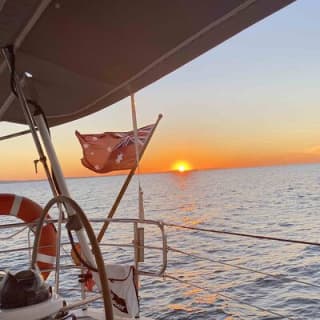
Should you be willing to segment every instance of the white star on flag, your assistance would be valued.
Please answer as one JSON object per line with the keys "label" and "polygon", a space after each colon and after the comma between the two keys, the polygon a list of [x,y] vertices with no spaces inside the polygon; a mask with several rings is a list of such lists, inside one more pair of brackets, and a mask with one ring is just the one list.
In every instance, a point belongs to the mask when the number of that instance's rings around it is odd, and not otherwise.
{"label": "white star on flag", "polygon": [[123,153],[122,153],[118,154],[118,155],[116,159],[116,163],[119,164],[123,159]]}

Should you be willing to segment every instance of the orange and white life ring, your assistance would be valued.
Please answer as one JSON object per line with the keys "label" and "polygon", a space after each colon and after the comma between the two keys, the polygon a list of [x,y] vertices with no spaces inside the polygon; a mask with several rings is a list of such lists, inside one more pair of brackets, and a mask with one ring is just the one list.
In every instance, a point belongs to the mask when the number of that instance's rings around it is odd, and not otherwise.
{"label": "orange and white life ring", "polygon": [[[36,221],[41,215],[43,209],[38,204],[31,200],[27,198],[13,194],[0,194],[0,215],[8,215],[17,217],[23,220],[24,222],[29,223]],[[37,263],[40,270],[51,269],[55,265],[56,255],[56,230],[53,224],[49,223],[50,224],[43,225],[40,238],[39,245],[39,249],[37,255]],[[41,271],[42,275],[44,279],[47,279],[51,271]]]}

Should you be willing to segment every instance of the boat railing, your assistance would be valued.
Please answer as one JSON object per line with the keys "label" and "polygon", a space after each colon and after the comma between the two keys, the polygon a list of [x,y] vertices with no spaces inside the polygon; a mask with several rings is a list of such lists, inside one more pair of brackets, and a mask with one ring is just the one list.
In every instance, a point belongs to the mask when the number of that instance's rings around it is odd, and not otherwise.
{"label": "boat railing", "polygon": [[[161,252],[161,260],[158,269],[155,271],[143,270],[139,264],[137,264],[137,274],[145,276],[156,276],[161,277],[164,273],[167,267],[168,259],[167,255],[168,251],[167,238],[163,222],[154,220],[131,219],[127,218],[123,219],[114,219],[90,219],[91,223],[95,224],[107,222],[111,224],[115,223],[118,224],[129,224],[133,225],[133,231],[135,234],[138,225],[142,226],[145,225],[151,225],[155,226],[159,229],[161,246],[144,245],[144,241],[138,237],[134,238],[131,243],[121,243],[101,242],[100,247],[132,248],[134,249],[134,256],[132,260],[137,260],[137,256],[143,254],[142,251],[150,249],[151,250],[156,250]],[[6,236],[1,236],[0,239],[4,241],[14,238],[27,229],[28,229],[28,246],[23,246],[11,248],[4,248],[0,250],[0,254],[9,254],[12,252],[17,252],[28,251],[29,257],[31,254],[31,250],[33,249],[30,237],[30,232],[32,232],[36,226],[36,222],[29,223],[21,222],[16,223],[0,224],[0,230],[8,229],[9,230],[18,229],[18,231],[14,231]],[[71,264],[67,265],[66,264],[59,266],[63,269],[77,268],[78,267]],[[58,223],[58,219],[47,219],[45,223]],[[66,241],[60,243],[62,248],[70,244]],[[68,252],[61,255],[60,259],[66,258]],[[55,269],[43,269],[43,271],[51,271]],[[64,220],[61,222],[65,223],[68,221]]]}
{"label": "boat railing", "polygon": [[[148,249],[157,250],[161,251],[162,260],[159,267],[158,271],[147,271],[140,268],[138,264],[137,272],[141,275],[150,276],[162,276],[166,270],[168,261],[167,254],[168,250],[167,241],[167,237],[165,231],[164,222],[160,221],[148,219],[141,219],[119,218],[112,218],[110,219],[90,219],[89,221],[94,224],[97,223],[103,223],[114,224],[112,223],[121,224],[132,224],[133,226],[134,240],[133,238],[132,244],[108,243],[101,243],[100,246],[130,247],[134,249],[135,260],[139,262],[139,257],[144,256],[144,249]],[[146,245],[144,243],[144,236],[139,233],[138,226],[151,225],[155,226],[159,229],[161,238],[161,247]]]}
{"label": "boat railing", "polygon": [[[166,270],[168,263],[168,253],[175,253],[179,255],[187,256],[196,260],[200,260],[227,267],[232,269],[239,270],[253,274],[259,274],[266,277],[273,278],[278,281],[288,283],[290,282],[319,289],[320,287],[317,283],[296,277],[281,273],[268,272],[264,269],[254,268],[225,260],[217,258],[213,258],[197,252],[189,252],[182,248],[177,248],[168,245],[167,241],[166,230],[170,228],[183,229],[196,232],[200,232],[233,237],[238,238],[248,238],[255,239],[259,241],[271,241],[301,245],[307,245],[320,247],[320,242],[282,238],[266,235],[261,235],[214,229],[215,228],[206,228],[198,226],[191,226],[151,220],[131,219],[107,219],[109,223],[121,224],[119,223],[130,224],[134,227],[138,224],[142,224],[153,225],[160,229],[162,246],[147,245],[133,241],[130,243],[119,243],[104,242],[100,243],[100,247],[126,247],[131,248],[135,251],[142,248],[161,251],[162,259],[159,269],[155,272],[146,271],[141,269],[137,271],[142,275],[160,277],[176,281],[188,286],[200,289],[223,298],[245,306],[251,308],[285,319],[299,319],[294,316],[289,314],[283,314],[277,310],[273,310],[271,306],[267,308],[244,300],[229,293],[224,290],[212,290],[211,286],[204,285],[200,282],[193,281],[189,278],[182,275],[177,276],[175,273],[168,273]],[[20,228],[21,230],[6,235],[6,238],[1,235],[1,240],[11,239],[19,234],[28,227],[32,228],[34,224],[18,223],[0,224],[0,230],[5,229]],[[32,246],[30,245],[12,249],[6,248],[0,249],[0,254],[8,255],[11,252],[28,251],[32,250]],[[72,269],[76,268],[81,270],[81,267],[70,264],[60,265],[61,269]],[[106,219],[90,219],[93,224],[98,223],[104,223]],[[88,302],[98,300],[99,294],[88,298]],[[61,242],[62,247],[69,244],[68,242]],[[46,222],[58,222],[53,219]],[[67,252],[61,257],[64,258],[67,256]],[[67,307],[71,308],[72,304]]]}

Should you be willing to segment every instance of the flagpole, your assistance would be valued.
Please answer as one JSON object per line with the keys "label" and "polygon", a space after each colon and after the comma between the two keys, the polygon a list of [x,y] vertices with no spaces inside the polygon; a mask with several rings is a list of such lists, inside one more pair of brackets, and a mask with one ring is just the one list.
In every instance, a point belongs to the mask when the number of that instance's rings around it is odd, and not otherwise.
{"label": "flagpole", "polygon": [[136,161],[138,173],[138,185],[139,209],[139,219],[144,220],[144,216],[143,197],[143,192],[141,186],[140,179],[139,174],[140,176],[140,167],[139,165],[140,161],[139,156],[138,135],[138,131],[136,113],[135,101],[134,97],[134,93],[132,94],[131,95],[131,102],[132,118],[134,133],[135,149]]}
{"label": "flagpole", "polygon": [[139,164],[140,160],[139,157],[138,138],[138,132],[136,114],[136,110],[135,105],[134,94],[131,94],[130,99],[131,97],[131,101],[132,119],[134,135],[135,152],[136,158],[136,167],[138,167],[138,174],[139,172]]}
{"label": "flagpole", "polygon": [[[135,166],[135,167],[131,169],[113,205],[108,214],[107,219],[112,219],[116,211],[125,192],[131,180],[135,173],[135,171],[137,167],[137,162]],[[145,150],[149,143],[153,135],[156,128],[157,128],[158,124],[162,117],[162,114],[159,114],[156,122],[146,141],[141,150],[140,155],[140,159],[141,159],[143,155]],[[105,221],[97,237],[97,241],[101,243],[102,237],[103,239],[104,234],[108,227],[110,222],[109,221]]]}

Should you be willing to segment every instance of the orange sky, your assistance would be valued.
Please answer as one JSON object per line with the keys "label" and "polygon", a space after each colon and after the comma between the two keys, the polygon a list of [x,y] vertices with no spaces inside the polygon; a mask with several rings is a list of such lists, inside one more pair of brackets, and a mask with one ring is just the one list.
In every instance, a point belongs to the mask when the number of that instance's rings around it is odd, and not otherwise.
{"label": "orange sky", "polygon": [[[289,136],[285,135],[272,137],[270,134],[264,137],[260,134],[251,138],[239,135],[230,136],[218,137],[214,135],[205,135],[204,132],[194,135],[194,131],[198,132],[195,125],[187,136],[185,130],[183,135],[176,134],[171,136],[167,133],[168,127],[165,123],[165,117],[160,124],[143,158],[141,166],[141,172],[154,172],[171,170],[174,163],[179,160],[188,162],[192,169],[225,168],[260,166],[282,164],[316,162],[320,161],[320,148],[316,144],[316,139],[309,138],[295,135]],[[2,150],[5,150],[4,156],[0,159],[0,180],[33,179],[44,178],[43,170],[39,164],[39,173],[35,174],[33,160],[38,158],[30,136],[13,139],[9,141],[2,141]],[[81,165],[82,150],[74,134],[74,126],[82,128],[76,121],[69,129],[68,125],[52,129],[52,135],[65,175],[69,177],[97,175]],[[97,131],[89,130],[90,134]]]}
{"label": "orange sky", "polygon": [[[160,112],[164,115],[144,156],[141,166],[141,172],[169,171],[177,160],[187,161],[193,169],[244,167],[297,163],[320,162],[320,134],[319,125],[320,113],[319,102],[320,46],[313,36],[315,30],[320,30],[320,21],[317,14],[320,8],[320,3],[303,1],[294,4],[239,34],[185,66],[137,93],[136,98],[138,125],[143,126],[154,122]],[[52,129],[52,136],[66,176],[82,176],[95,175],[81,165],[80,160],[82,154],[80,146],[73,132],[78,129],[81,133],[97,133],[107,131],[127,131],[132,129],[129,99],[124,99],[113,106],[90,116]],[[34,171],[33,160],[38,158],[29,136],[1,142],[0,173],[0,180],[17,179],[37,179],[43,177],[43,169],[36,175]],[[11,126],[0,123],[0,136],[13,131]]]}

